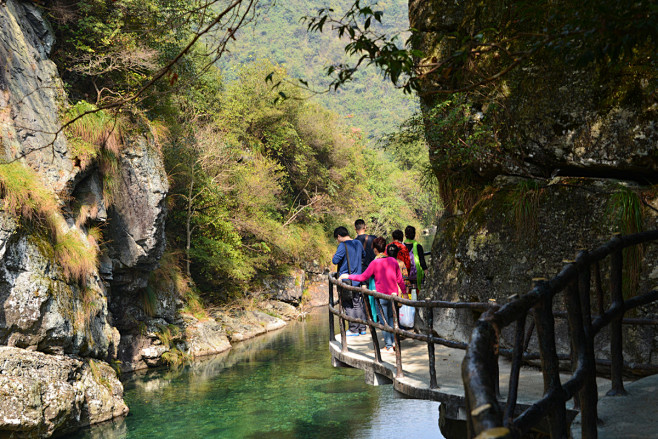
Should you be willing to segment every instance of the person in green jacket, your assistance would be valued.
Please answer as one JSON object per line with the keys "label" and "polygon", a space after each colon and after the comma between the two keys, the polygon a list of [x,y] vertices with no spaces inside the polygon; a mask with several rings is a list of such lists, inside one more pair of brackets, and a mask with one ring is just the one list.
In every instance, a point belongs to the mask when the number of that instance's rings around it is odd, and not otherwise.
{"label": "person in green jacket", "polygon": [[413,226],[409,225],[405,228],[405,238],[404,243],[410,253],[413,253],[417,276],[416,277],[416,284],[419,289],[424,279],[424,273],[427,269],[427,267],[424,255],[424,250],[421,244],[415,241],[416,230]]}

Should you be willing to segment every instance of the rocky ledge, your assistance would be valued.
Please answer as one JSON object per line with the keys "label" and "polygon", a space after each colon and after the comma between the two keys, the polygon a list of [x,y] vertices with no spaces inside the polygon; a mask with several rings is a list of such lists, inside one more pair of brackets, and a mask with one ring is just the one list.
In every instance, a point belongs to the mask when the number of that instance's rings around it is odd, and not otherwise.
{"label": "rocky ledge", "polygon": [[22,438],[41,438],[73,431],[82,426],[89,425],[127,414],[128,408],[123,400],[123,387],[112,368],[104,362],[62,355],[53,355],[12,347],[0,347],[0,424],[1,437]]}

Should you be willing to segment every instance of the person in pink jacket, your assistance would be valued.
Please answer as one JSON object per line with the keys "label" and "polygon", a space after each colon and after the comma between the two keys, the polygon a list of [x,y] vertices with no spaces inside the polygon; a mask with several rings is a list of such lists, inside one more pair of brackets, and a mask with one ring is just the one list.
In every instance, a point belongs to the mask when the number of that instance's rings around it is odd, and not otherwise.
{"label": "person in pink jacket", "polygon": [[[378,237],[373,242],[373,247],[376,257],[362,274],[341,275],[340,279],[348,279],[363,282],[373,276],[377,292],[389,295],[398,295],[398,291],[405,291],[405,285],[403,277],[396,259],[388,256],[385,252],[386,248],[386,240],[382,237]],[[392,301],[385,299],[378,299],[384,312],[384,317],[378,307],[379,318],[393,328],[393,310]],[[384,331],[385,349],[388,351],[393,351],[394,334]]]}

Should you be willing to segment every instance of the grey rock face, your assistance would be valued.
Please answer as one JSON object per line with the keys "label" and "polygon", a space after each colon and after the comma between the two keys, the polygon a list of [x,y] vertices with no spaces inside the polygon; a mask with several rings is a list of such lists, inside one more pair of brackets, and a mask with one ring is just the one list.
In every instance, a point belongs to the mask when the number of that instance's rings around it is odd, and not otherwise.
{"label": "grey rock face", "polygon": [[299,304],[301,301],[304,289],[305,273],[303,269],[293,269],[290,275],[268,278],[263,281],[263,292],[271,297],[272,299],[294,304]]}
{"label": "grey rock face", "polygon": [[202,321],[189,321],[185,329],[186,342],[189,354],[194,357],[200,357],[220,353],[230,349],[231,345],[226,333],[221,324],[213,320],[206,320]]}
{"label": "grey rock face", "polygon": [[[110,313],[110,291],[130,305],[139,300],[138,291],[145,286],[149,271],[156,267],[164,247],[164,200],[167,190],[167,181],[159,152],[153,148],[147,137],[137,134],[128,140],[125,149],[118,155],[120,174],[114,177],[120,182],[112,207],[104,200],[101,173],[93,163],[83,170],[73,159],[63,132],[56,135],[62,125],[59,115],[66,105],[66,95],[54,63],[47,58],[55,41],[49,25],[33,2],[8,0],[0,3],[0,137],[3,159],[16,159],[37,172],[45,186],[52,189],[64,215],[60,215],[62,233],[75,233],[92,248],[96,245],[88,235],[88,226],[106,225],[105,245],[99,256],[101,266],[88,277],[84,290],[75,282],[68,280],[54,254],[54,245],[38,226],[10,216],[5,212],[0,212],[0,344],[53,354],[69,354],[106,359],[117,357],[120,341],[116,319]],[[62,391],[56,395],[58,406],[46,404],[44,389],[34,393],[23,383],[15,390],[25,404],[13,406],[7,404],[0,406],[0,419],[7,422],[0,430],[17,431],[13,437],[45,437],[64,428],[98,422],[125,412],[114,399],[94,396],[98,391],[83,369],[92,363],[80,362],[62,365],[62,370],[72,370],[82,378],[57,385]],[[49,381],[47,367],[34,361],[24,363],[23,375]],[[172,321],[177,305],[175,297],[158,304],[158,314]],[[7,365],[0,377],[7,375]]]}
{"label": "grey rock face", "polygon": [[23,438],[34,438],[49,437],[54,434],[61,434],[74,430],[80,426],[101,422],[127,413],[128,409],[123,400],[123,387],[112,368],[104,362],[33,352],[11,347],[0,347],[0,391],[4,396],[0,401],[0,432],[8,437]]}
{"label": "grey rock face", "polygon": [[116,331],[108,324],[108,310],[104,287],[98,277],[90,280],[88,289],[84,294],[94,298],[94,307],[85,307],[81,300],[83,294],[79,286],[70,284],[64,279],[60,268],[39,248],[50,245],[41,238],[27,235],[19,231],[15,220],[2,213],[0,217],[0,245],[2,256],[0,260],[0,342],[7,345],[40,350],[51,353],[70,353],[105,358],[115,349]]}
{"label": "grey rock face", "polygon": [[[454,208],[466,211],[442,219],[432,252],[433,256],[425,292],[438,300],[485,301],[492,299],[505,304],[509,296],[529,292],[533,277],[554,277],[563,265],[563,259],[573,259],[578,248],[592,249],[605,242],[618,230],[610,214],[610,202],[619,179],[643,194],[655,208],[655,195],[646,184],[654,183],[658,177],[658,100],[647,77],[655,79],[655,70],[646,71],[629,65],[627,70],[603,75],[597,67],[566,62],[555,52],[546,51],[505,74],[499,84],[503,92],[494,99],[498,121],[494,122],[501,149],[482,155],[472,155],[474,162],[447,169],[442,160],[445,149],[428,134],[430,160],[437,164],[437,178],[445,180],[452,171],[482,191],[471,195],[479,202],[470,210],[470,205]],[[504,1],[487,2],[440,0],[410,0],[410,26],[416,28],[414,43],[429,59],[444,60],[462,43],[450,34],[461,32],[472,35],[490,26],[510,10]],[[516,225],[511,206],[517,176],[534,179],[543,187],[536,213],[537,229]],[[435,317],[434,329],[447,338],[468,341],[478,314],[465,310],[444,310]],[[647,326],[635,328],[626,327],[626,361],[655,362],[656,342],[653,328]],[[641,286],[651,286],[649,279],[656,271],[654,250],[648,250],[643,259]],[[479,90],[467,94],[474,114],[488,102]],[[421,106],[427,117],[439,99],[437,94],[426,93],[421,96]],[[447,86],[428,73],[420,85],[424,92]],[[644,208],[644,229],[657,228],[655,209]],[[558,321],[558,334],[561,352],[568,352],[565,321]],[[606,357],[606,334],[597,335],[598,357]],[[483,55],[472,62],[486,69],[491,59]],[[454,177],[455,193],[469,185]],[[655,317],[655,310],[646,308],[637,313]],[[509,333],[502,333],[502,345],[509,342]],[[460,87],[458,79],[452,86]]]}
{"label": "grey rock face", "polygon": [[67,142],[63,134],[55,135],[61,125],[59,118],[59,110],[65,99],[63,88],[55,64],[48,58],[54,39],[52,32],[38,9],[32,3],[10,0],[0,3],[0,96],[0,135],[4,156],[13,158],[24,155],[28,165],[39,172],[50,186],[57,191],[62,191],[78,170],[74,169],[68,155]]}
{"label": "grey rock face", "polygon": [[[0,299],[3,311],[0,320],[0,341],[5,344],[56,353],[73,353],[105,358],[115,349],[117,334],[109,325],[105,287],[97,276],[89,280],[89,295],[93,297],[94,306],[87,309],[80,299],[82,295],[79,287],[68,283],[52,257],[52,243],[34,233],[29,233],[20,227],[16,219],[2,213],[0,239]],[[69,156],[67,142],[63,134],[54,135],[60,128],[59,112],[66,98],[55,65],[47,58],[54,41],[50,28],[38,9],[30,3],[10,0],[0,4],[0,74],[0,130],[5,158],[23,157],[23,163],[37,171],[45,186],[66,197],[80,174],[80,169],[74,166]],[[71,222],[62,220],[62,225],[74,233],[85,233]]]}
{"label": "grey rock face", "polygon": [[[498,125],[501,144],[505,151],[505,157],[496,156],[494,161],[487,154],[471,169],[485,180],[491,180],[497,175],[524,175],[548,178],[553,174],[641,180],[648,178],[655,182],[658,165],[658,101],[651,84],[641,69],[603,76],[594,65],[577,66],[551,55],[548,51],[504,75],[504,95],[496,97],[496,105],[506,109],[497,115],[503,122]],[[428,59],[435,57],[440,61],[450,56],[460,43],[449,35],[457,32],[474,33],[481,29],[497,26],[497,19],[505,15],[509,5],[502,1],[491,1],[484,5],[477,1],[427,0],[410,0],[409,5],[411,27],[418,30],[414,34],[416,47],[422,51]],[[434,106],[437,94],[429,93],[421,96],[421,103],[426,111]],[[431,74],[422,79],[421,87],[426,91],[438,86]],[[474,106],[481,105],[475,92],[470,98]],[[487,64],[491,59],[482,56],[473,62]],[[439,145],[430,145],[430,151]]]}
{"label": "grey rock face", "polygon": [[[580,248],[593,249],[609,240],[616,230],[615,220],[611,217],[610,196],[617,188],[618,181],[590,179],[557,178],[549,182],[543,181],[537,209],[534,215],[537,220],[537,229],[518,229],[513,213],[506,199],[517,179],[498,178],[490,198],[468,214],[445,219],[441,225],[432,250],[432,267],[423,293],[440,300],[485,302],[492,298],[502,305],[514,294],[523,295],[532,288],[532,279],[536,277],[553,278],[564,265],[563,259],[573,259]],[[468,342],[473,326],[479,315],[469,310],[435,310],[434,329],[443,337]],[[653,339],[654,328],[625,326],[625,360],[643,363],[655,362],[656,345]],[[646,248],[640,275],[640,290],[653,287],[658,276],[658,250],[655,245]],[[557,320],[558,349],[563,353],[569,353],[566,320]],[[598,358],[606,358],[609,350],[608,337],[603,333],[596,338]],[[649,229],[658,227],[658,216],[654,210],[646,209],[643,228]],[[606,262],[601,268],[606,307],[610,305]],[[502,335],[501,345],[511,347],[512,328],[507,328]],[[646,307],[638,311],[642,316],[656,317],[656,307]],[[658,197],[645,192],[645,197],[654,207],[658,202]],[[597,300],[592,289],[592,314],[598,315]],[[562,297],[558,296],[554,303],[557,310],[564,310]],[[532,350],[537,350],[533,337]]]}
{"label": "grey rock face", "polygon": [[114,262],[114,277],[113,288],[120,288],[124,292],[132,292],[146,287],[148,274],[155,269],[164,249],[164,222],[166,214],[165,197],[168,190],[168,181],[164,172],[164,166],[159,152],[142,136],[138,136],[128,142],[121,156],[121,170],[119,194],[110,213],[109,229],[113,244],[110,256]]}

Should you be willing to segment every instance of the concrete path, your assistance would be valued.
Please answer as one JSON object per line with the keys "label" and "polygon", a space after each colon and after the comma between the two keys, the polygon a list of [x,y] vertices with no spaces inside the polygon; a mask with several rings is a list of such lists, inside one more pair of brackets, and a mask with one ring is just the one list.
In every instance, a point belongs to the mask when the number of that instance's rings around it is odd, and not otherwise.
{"label": "concrete path", "polygon": [[[621,438],[632,439],[639,439],[658,438],[658,374],[624,385],[628,395],[611,397],[607,396],[600,399],[597,407],[600,422],[598,429],[598,439],[617,439]],[[581,439],[580,422],[580,416],[576,416],[572,425],[571,431],[573,439]]]}
{"label": "concrete path", "polygon": [[[330,341],[330,348],[335,366],[347,366],[363,369],[366,373],[366,381],[370,384],[378,385],[392,383],[395,389],[402,393],[415,398],[433,400],[445,403],[446,416],[451,419],[466,420],[463,386],[461,376],[461,364],[465,351],[435,345],[435,355],[438,389],[429,389],[429,368],[427,344],[416,340],[406,339],[401,342],[402,360],[404,378],[395,379],[395,353],[382,350],[382,364],[375,363],[373,344],[370,335],[348,337],[348,352],[341,353],[340,335],[337,333],[337,341]],[[517,414],[539,399],[543,394],[543,379],[540,369],[525,366],[521,369]],[[501,358],[499,362],[501,397],[501,404],[505,403],[511,364],[507,359]],[[610,389],[610,380],[599,378],[597,381],[600,398]],[[578,413],[573,410],[569,410],[570,419]],[[569,375],[561,375],[563,382],[569,380]],[[380,336],[380,346],[384,346],[383,337]]]}

